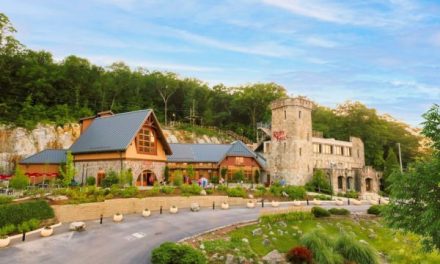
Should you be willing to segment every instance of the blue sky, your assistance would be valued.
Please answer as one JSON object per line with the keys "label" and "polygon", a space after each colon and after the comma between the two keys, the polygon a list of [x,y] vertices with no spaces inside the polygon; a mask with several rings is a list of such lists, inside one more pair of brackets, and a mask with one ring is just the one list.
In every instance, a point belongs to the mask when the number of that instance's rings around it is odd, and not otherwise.
{"label": "blue sky", "polygon": [[348,100],[357,100],[415,126],[422,121],[420,115],[434,103],[440,103],[440,1],[374,0],[369,1],[271,0],[192,1],[90,0],[63,1],[59,0],[0,0],[0,11],[7,14],[18,31],[17,38],[29,48],[49,50],[59,60],[68,55],[73,54],[87,58],[94,63],[107,66],[116,61],[123,61],[133,67],[141,66],[151,70],[166,70],[176,72],[185,77],[196,77],[212,85],[219,83],[237,85],[255,82],[275,82],[281,84],[293,95],[305,95],[320,104],[332,107]]}

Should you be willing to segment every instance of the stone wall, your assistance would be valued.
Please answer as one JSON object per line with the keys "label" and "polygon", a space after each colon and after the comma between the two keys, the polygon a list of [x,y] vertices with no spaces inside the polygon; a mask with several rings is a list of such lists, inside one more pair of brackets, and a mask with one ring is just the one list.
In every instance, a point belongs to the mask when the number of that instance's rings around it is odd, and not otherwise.
{"label": "stone wall", "polygon": [[192,202],[197,202],[202,207],[211,207],[214,201],[219,211],[222,202],[226,201],[231,205],[242,205],[244,206],[249,199],[221,196],[195,196],[185,197],[177,196],[175,197],[157,197],[137,198],[115,199],[107,200],[103,202],[81,204],[75,205],[52,205],[57,219],[61,222],[81,221],[99,219],[101,214],[105,217],[110,217],[116,213],[129,214],[140,213],[146,208],[155,211],[159,211],[162,205],[164,213],[168,213],[170,206],[174,205],[180,208],[189,208]]}

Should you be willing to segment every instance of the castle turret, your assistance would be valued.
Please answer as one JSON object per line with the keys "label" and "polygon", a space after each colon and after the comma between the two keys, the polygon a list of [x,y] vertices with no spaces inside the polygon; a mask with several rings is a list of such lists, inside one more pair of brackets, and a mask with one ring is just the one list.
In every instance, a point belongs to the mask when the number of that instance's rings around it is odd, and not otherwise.
{"label": "castle turret", "polygon": [[313,162],[312,157],[313,153],[312,136],[312,114],[313,102],[304,97],[289,98],[276,100],[271,104],[272,114],[272,123],[271,128],[272,134],[270,148],[270,152],[268,156],[268,165],[270,174],[273,181],[284,179],[287,184],[298,185],[303,185],[309,181],[313,173]]}

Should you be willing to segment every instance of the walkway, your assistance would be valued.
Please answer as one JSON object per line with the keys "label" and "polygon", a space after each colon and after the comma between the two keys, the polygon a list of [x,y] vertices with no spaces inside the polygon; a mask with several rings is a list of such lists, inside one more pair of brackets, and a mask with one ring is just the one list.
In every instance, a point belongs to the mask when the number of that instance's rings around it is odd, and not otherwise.
{"label": "walkway", "polygon": [[[37,263],[61,263],[65,264],[76,263],[80,264],[89,263],[149,263],[151,252],[154,248],[166,241],[176,241],[217,227],[258,218],[260,208],[251,209],[235,207],[228,210],[212,210],[204,207],[200,212],[190,212],[187,208],[175,215],[167,213],[160,215],[156,211],[150,218],[144,218],[139,215],[130,215],[125,217],[124,222],[117,224],[106,218],[101,226],[98,221],[87,222],[87,231],[81,232],[72,232],[66,231],[67,225],[55,230],[55,235],[47,238],[39,238],[37,234],[28,237],[26,242],[14,240],[8,248],[0,249],[0,263],[16,264]],[[365,212],[369,206],[363,205],[361,206],[343,206],[353,212]],[[332,206],[322,205],[322,207],[336,207]]]}

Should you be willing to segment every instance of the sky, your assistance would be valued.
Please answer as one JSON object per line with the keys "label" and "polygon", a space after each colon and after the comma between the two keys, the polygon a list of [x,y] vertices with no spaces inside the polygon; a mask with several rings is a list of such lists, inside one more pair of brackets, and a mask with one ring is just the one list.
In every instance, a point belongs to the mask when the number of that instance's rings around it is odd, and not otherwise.
{"label": "sky", "polygon": [[346,101],[358,101],[417,127],[423,120],[420,116],[435,103],[440,104],[440,0],[424,1],[394,0],[352,0],[348,1],[302,0],[232,0],[218,1],[204,0],[158,1],[136,0],[0,0],[0,11],[8,16],[18,32],[16,37],[29,48],[50,51],[58,61],[71,54],[89,59],[92,63],[107,66],[116,61],[123,61],[133,68],[142,67],[152,70],[173,71],[184,77],[196,77],[212,86],[221,83],[231,86],[260,82],[275,82],[285,87],[291,96],[304,95],[322,105],[333,107]]}

